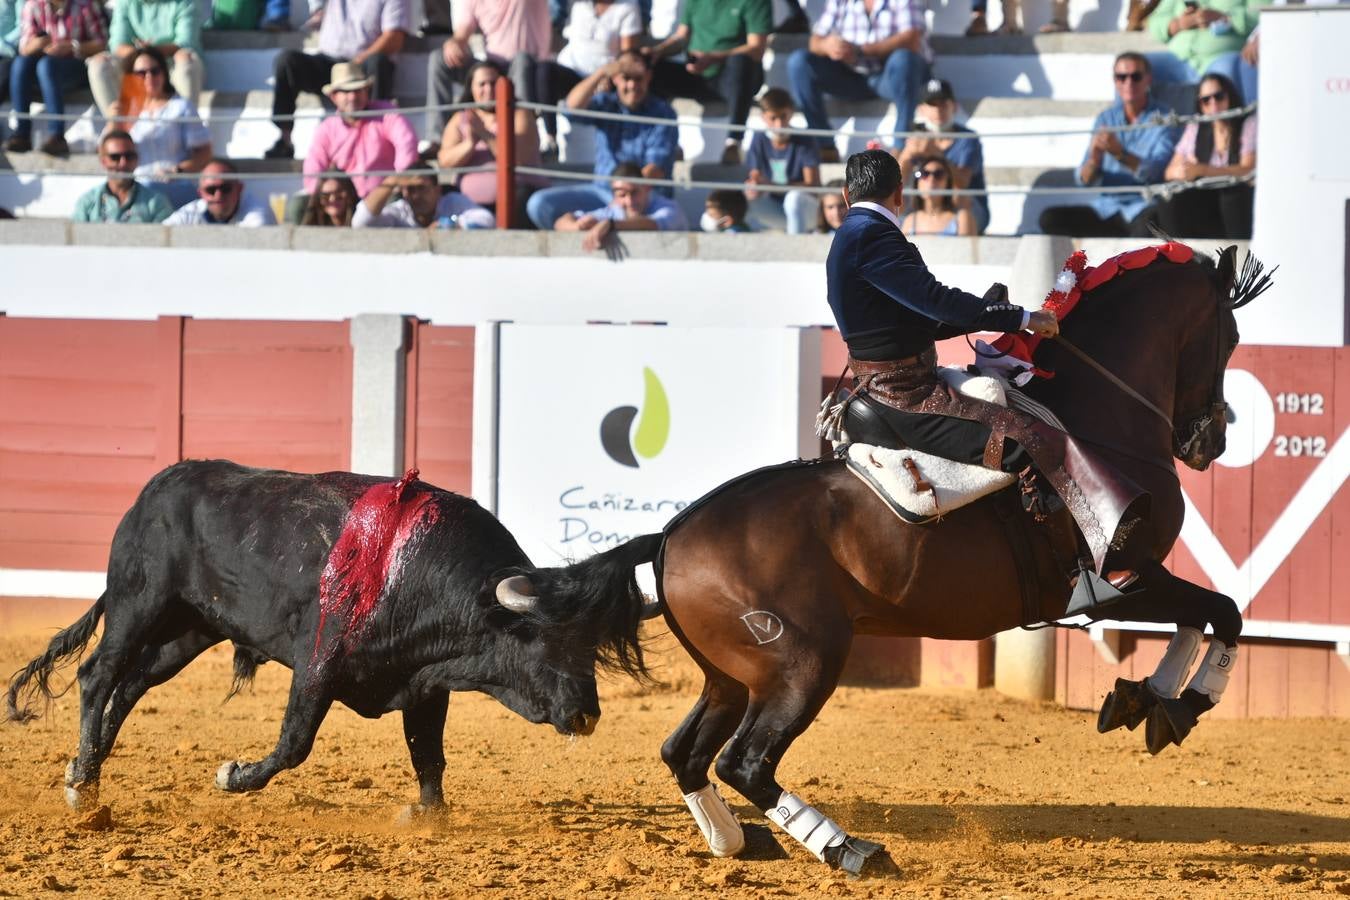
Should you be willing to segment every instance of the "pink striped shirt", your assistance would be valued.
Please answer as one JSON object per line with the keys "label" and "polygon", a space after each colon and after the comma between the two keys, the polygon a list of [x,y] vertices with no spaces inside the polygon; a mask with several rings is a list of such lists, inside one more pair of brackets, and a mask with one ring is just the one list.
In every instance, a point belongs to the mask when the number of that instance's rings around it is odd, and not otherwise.
{"label": "pink striped shirt", "polygon": [[[367,109],[390,109],[388,114],[357,119],[354,125],[349,125],[337,114],[327,116],[317,128],[303,166],[305,175],[304,190],[312,194],[316,188],[319,174],[327,170],[338,169],[348,173],[368,171],[390,171],[406,169],[418,160],[416,134],[408,120],[393,110],[392,103],[372,100]],[[383,180],[382,176],[352,176],[353,183],[362,198]]]}
{"label": "pink striped shirt", "polygon": [[107,37],[102,18],[89,0],[69,0],[58,9],[46,0],[27,0],[22,10],[21,40],[27,40],[43,32],[57,40],[68,40],[81,42],[96,41],[106,41]]}

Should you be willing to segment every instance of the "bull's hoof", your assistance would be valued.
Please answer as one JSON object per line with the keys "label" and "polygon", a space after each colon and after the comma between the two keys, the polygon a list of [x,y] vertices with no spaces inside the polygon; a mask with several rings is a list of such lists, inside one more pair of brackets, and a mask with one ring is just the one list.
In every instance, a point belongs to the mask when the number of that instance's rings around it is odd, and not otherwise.
{"label": "bull's hoof", "polygon": [[854,837],[848,836],[842,844],[825,849],[825,861],[833,868],[841,869],[854,879],[865,875],[884,875],[895,874],[898,870],[894,862],[881,844]]}
{"label": "bull's hoof", "polygon": [[448,812],[448,806],[443,803],[430,805],[419,803],[407,805],[401,808],[395,819],[395,826],[400,827],[411,827],[432,822],[443,820]]}
{"label": "bull's hoof", "polygon": [[1097,729],[1102,734],[1123,726],[1132,731],[1145,719],[1158,700],[1158,695],[1151,690],[1144,681],[1130,681],[1122,678],[1118,678],[1112,691],[1107,694],[1099,714]]}
{"label": "bull's hoof", "polygon": [[214,782],[216,787],[222,791],[233,792],[238,789],[231,787],[231,780],[235,772],[239,769],[240,765],[239,761],[229,761],[222,764],[217,771]]}
{"label": "bull's hoof", "polygon": [[64,797],[67,804],[72,810],[81,811],[91,809],[97,806],[99,797],[98,783],[94,781],[77,782],[75,771],[76,762],[73,758],[68,764],[64,777]]}
{"label": "bull's hoof", "polygon": [[1188,703],[1181,699],[1159,698],[1157,704],[1149,711],[1145,732],[1146,746],[1151,755],[1156,755],[1171,744],[1180,745],[1197,723],[1197,716]]}

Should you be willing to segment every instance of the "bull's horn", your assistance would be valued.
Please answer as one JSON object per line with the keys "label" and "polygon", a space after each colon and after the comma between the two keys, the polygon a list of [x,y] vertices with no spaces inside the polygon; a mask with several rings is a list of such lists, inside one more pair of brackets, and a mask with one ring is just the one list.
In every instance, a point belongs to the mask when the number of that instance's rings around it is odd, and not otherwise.
{"label": "bull's horn", "polygon": [[496,596],[499,603],[506,608],[516,613],[527,613],[533,609],[538,600],[538,596],[533,593],[533,585],[527,576],[521,575],[516,575],[504,579],[497,584],[496,591]]}
{"label": "bull's horn", "polygon": [[644,594],[644,600],[640,612],[640,620],[646,620],[658,617],[662,614],[662,604],[658,599]]}

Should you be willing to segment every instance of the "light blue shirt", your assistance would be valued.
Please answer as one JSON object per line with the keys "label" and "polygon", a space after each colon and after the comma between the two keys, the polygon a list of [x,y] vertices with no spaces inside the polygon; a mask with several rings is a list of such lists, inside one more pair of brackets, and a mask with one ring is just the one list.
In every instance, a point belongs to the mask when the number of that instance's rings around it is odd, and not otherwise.
{"label": "light blue shirt", "polygon": [[[1116,133],[1125,151],[1139,159],[1137,173],[1128,169],[1112,155],[1105,154],[1099,172],[1092,185],[1119,186],[1154,184],[1164,181],[1164,172],[1171,158],[1181,130],[1176,127],[1155,127]],[[1090,206],[1105,220],[1119,213],[1127,222],[1135,218],[1147,205],[1146,197],[1137,193],[1114,193],[1100,195]],[[1096,117],[1093,126],[1094,131],[1103,127],[1120,127],[1128,124],[1123,104],[1119,100]],[[1169,115],[1171,111],[1151,98],[1136,122],[1141,123]],[[1081,185],[1081,166],[1074,176]],[[1091,151],[1090,144],[1083,161],[1088,159]]]}
{"label": "light blue shirt", "polygon": [[[677,203],[659,194],[651,192],[646,210],[641,215],[652,220],[661,231],[689,231],[688,221]],[[575,213],[578,218],[588,215],[600,220],[624,220],[626,216],[621,208],[615,203],[602,208],[582,213]]]}
{"label": "light blue shirt", "polygon": [[0,57],[14,57],[17,53],[17,49],[20,36],[20,24],[18,10],[20,0],[0,0]]}

